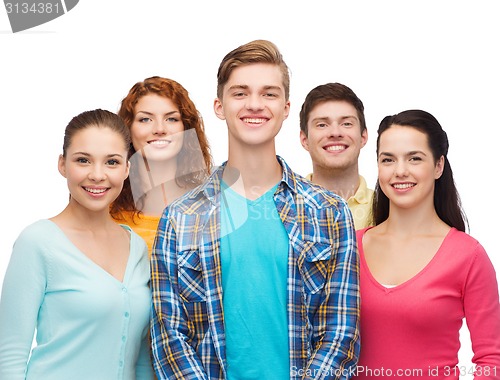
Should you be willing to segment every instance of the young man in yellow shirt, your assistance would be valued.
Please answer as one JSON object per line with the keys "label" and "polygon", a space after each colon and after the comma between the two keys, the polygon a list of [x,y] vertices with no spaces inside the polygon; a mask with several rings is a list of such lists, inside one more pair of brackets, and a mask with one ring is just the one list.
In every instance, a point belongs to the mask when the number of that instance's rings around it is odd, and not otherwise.
{"label": "young man in yellow shirt", "polygon": [[358,165],[358,158],[361,150],[366,144],[368,136],[364,114],[364,107],[362,102],[350,88],[340,83],[327,83],[316,87],[308,93],[300,111],[300,138],[302,146],[308,151],[311,157],[313,166],[313,173],[307,174],[307,179],[339,195],[346,200],[353,216],[356,230],[372,225],[371,208],[373,196],[373,190],[368,188],[365,179],[359,174]]}

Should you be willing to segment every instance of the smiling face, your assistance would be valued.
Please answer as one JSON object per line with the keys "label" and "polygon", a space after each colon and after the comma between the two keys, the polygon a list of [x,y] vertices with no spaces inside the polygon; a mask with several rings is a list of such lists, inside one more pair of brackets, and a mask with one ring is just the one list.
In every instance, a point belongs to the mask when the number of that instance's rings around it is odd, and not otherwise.
{"label": "smiling face", "polygon": [[107,127],[90,126],[75,133],[66,151],[66,156],[60,156],[58,166],[60,173],[67,179],[67,183],[71,196],[71,204],[93,211],[107,211],[110,205],[118,196],[122,190],[123,184],[129,173],[129,165],[127,159],[127,148],[123,138],[120,134]]}
{"label": "smiling face", "polygon": [[358,117],[355,107],[346,101],[328,101],[317,104],[312,110],[309,115],[307,124],[308,136],[301,130],[300,137],[302,146],[309,152],[315,168],[321,168],[327,170],[345,170],[353,168],[357,171],[358,163],[358,159],[361,148],[365,146],[368,137],[366,129],[361,133],[360,121]]}
{"label": "smiling face", "polygon": [[281,128],[283,121],[288,117],[290,104],[285,97],[282,73],[278,65],[264,63],[257,63],[241,66],[233,70],[228,81],[224,86],[221,99],[215,99],[214,108],[217,117],[227,122],[230,146],[254,146],[272,143]]}
{"label": "smiling face", "polygon": [[380,188],[389,199],[391,208],[396,207],[405,209],[424,206],[433,207],[435,180],[441,176],[444,165],[444,159],[442,155],[436,163],[428,143],[427,135],[412,127],[393,125],[380,135],[378,151],[378,172]]}
{"label": "smiling face", "polygon": [[135,150],[139,152],[142,148],[147,150],[147,158],[151,160],[163,161],[174,159],[182,149],[184,125],[178,107],[168,98],[153,94],[149,94],[140,98],[137,103],[134,110],[134,118],[131,127],[132,142]]}

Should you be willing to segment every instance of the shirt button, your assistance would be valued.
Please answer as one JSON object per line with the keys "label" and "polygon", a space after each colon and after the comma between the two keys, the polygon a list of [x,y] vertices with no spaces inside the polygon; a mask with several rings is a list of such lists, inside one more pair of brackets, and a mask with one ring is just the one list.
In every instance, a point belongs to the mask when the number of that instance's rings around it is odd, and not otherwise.
{"label": "shirt button", "polygon": [[124,316],[127,318],[128,318],[130,314],[128,313],[130,312],[125,312]]}
{"label": "shirt button", "polygon": [[127,293],[127,288],[123,287],[122,290],[123,293]]}
{"label": "shirt button", "polygon": [[126,337],[124,336],[122,336],[122,342],[125,342],[126,341]]}
{"label": "shirt button", "polygon": [[123,365],[123,361],[120,361],[119,364],[120,367],[124,366]]}

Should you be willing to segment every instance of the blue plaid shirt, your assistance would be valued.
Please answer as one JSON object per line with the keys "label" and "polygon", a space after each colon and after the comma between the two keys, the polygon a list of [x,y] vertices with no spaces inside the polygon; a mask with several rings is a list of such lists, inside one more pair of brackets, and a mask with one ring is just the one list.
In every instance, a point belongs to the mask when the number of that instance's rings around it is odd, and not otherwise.
{"label": "blue plaid shirt", "polygon": [[[277,157],[283,169],[283,176],[274,195],[274,199],[278,212],[289,237],[287,303],[290,368],[290,379],[348,379],[357,362],[359,351],[359,272],[356,240],[352,217],[345,201],[336,195],[311,183],[293,172],[281,157]],[[159,223],[151,260],[151,279],[153,298],[151,334],[155,370],[159,379],[226,379],[226,363],[222,284],[220,256],[220,229],[221,181],[225,163],[213,173],[206,183],[190,192],[167,207]]]}

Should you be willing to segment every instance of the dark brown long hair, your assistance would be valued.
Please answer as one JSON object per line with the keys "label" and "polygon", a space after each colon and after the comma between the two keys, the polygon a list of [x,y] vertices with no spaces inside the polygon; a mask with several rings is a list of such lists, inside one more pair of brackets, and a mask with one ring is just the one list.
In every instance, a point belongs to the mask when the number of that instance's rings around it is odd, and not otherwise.
{"label": "dark brown long hair", "polygon": [[[378,130],[377,145],[377,158],[379,153],[380,136],[387,130],[394,125],[412,127],[425,134],[435,162],[442,156],[444,157],[444,167],[442,175],[435,181],[434,198],[434,207],[440,219],[450,226],[465,232],[468,228],[468,224],[466,216],[461,204],[461,200],[454,181],[452,169],[447,157],[449,145],[447,135],[435,117],[426,111],[418,110],[409,110],[390,116],[386,116],[381,122]],[[375,192],[372,209],[375,225],[378,225],[387,219],[389,215],[389,199],[383,192],[380,187],[378,180],[375,187]]]}

